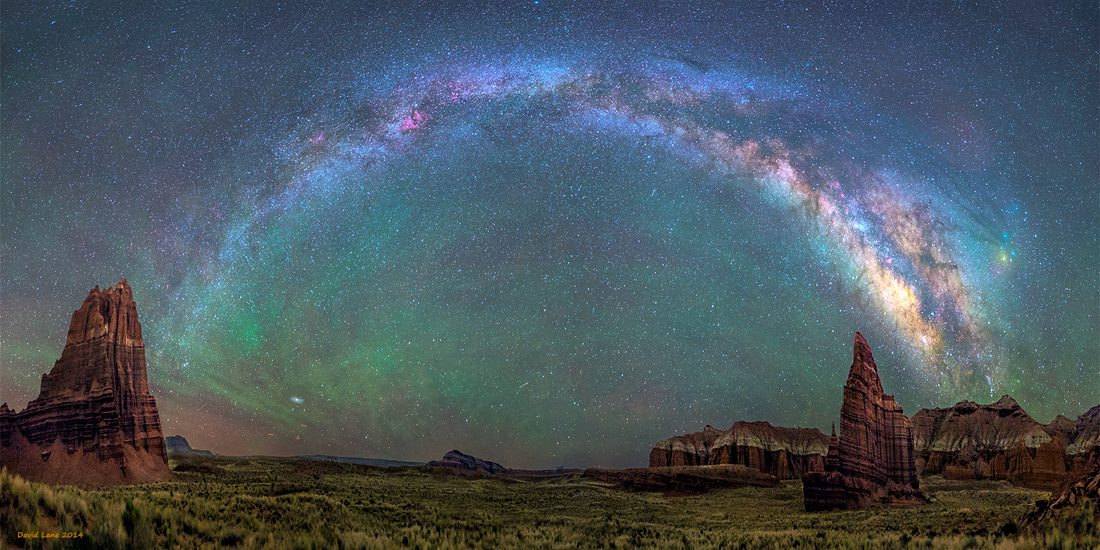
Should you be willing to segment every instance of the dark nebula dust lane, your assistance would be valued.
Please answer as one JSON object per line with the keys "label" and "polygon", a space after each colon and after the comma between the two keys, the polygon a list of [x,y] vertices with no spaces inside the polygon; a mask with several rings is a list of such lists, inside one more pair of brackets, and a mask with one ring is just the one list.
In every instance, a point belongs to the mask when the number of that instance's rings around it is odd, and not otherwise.
{"label": "dark nebula dust lane", "polygon": [[327,454],[426,459],[455,447],[511,465],[638,465],[661,434],[743,418],[827,428],[848,366],[851,334],[860,329],[875,345],[881,373],[907,410],[1012,394],[1040,420],[1080,414],[1100,396],[1100,167],[1096,6],[1069,5],[1024,16],[990,8],[988,12],[886,14],[756,6],[581,7],[540,2],[493,7],[242,6],[212,8],[157,6],[135,10],[89,5],[17,5],[3,20],[0,160],[1,397],[22,407],[59,353],[71,304],[92,286],[127,276],[141,309],[152,381],[168,433],[182,432],[197,447],[232,453]]}

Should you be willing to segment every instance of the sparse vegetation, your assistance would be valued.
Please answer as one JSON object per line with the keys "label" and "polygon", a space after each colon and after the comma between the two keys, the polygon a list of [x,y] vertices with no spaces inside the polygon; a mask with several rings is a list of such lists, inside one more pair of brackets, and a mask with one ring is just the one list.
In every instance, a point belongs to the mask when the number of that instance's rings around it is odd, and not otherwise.
{"label": "sparse vegetation", "polygon": [[[203,458],[178,469],[174,482],[91,490],[35,484],[4,472],[0,476],[0,525],[6,545],[37,548],[263,547],[286,548],[571,548],[575,547],[640,548],[1097,548],[1100,540],[1091,510],[1085,510],[1037,532],[1016,524],[1019,517],[1046,494],[997,482],[949,482],[935,477],[924,481],[933,503],[919,508],[883,508],[849,512],[807,513],[802,510],[801,483],[787,482],[776,488],[741,488],[683,497],[621,491],[578,477],[534,482],[453,477],[410,469],[386,470],[354,465],[259,458]],[[18,532],[82,532],[85,537],[67,540],[19,539]]]}

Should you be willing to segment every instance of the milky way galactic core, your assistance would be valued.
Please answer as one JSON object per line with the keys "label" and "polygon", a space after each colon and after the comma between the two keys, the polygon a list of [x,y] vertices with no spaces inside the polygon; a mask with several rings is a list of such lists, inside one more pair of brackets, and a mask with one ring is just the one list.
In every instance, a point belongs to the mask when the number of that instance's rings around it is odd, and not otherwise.
{"label": "milky way galactic core", "polygon": [[745,418],[826,428],[837,408],[856,329],[868,335],[887,382],[907,411],[1011,394],[1040,421],[1081,413],[1100,396],[1100,157],[1096,6],[1067,6],[1022,18],[1007,11],[950,14],[842,12],[757,6],[571,7],[535,3],[492,8],[251,7],[222,11],[21,5],[4,16],[2,145],[2,397],[21,408],[60,352],[68,316],[91,286],[127,277],[135,291],[148,345],[150,377],[168,432],[221,452],[350,455],[428,460],[453,447],[519,466],[644,464],[650,443],[670,434]]}

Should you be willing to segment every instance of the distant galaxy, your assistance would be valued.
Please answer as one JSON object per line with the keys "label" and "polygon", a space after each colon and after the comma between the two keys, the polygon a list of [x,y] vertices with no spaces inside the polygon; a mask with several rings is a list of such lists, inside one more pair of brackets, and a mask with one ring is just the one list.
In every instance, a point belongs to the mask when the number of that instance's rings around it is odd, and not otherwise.
{"label": "distant galaxy", "polygon": [[907,411],[1011,394],[1040,421],[1080,414],[1100,397],[1100,152],[1096,5],[1063,6],[1017,20],[994,12],[877,14],[866,10],[681,4],[635,11],[629,5],[571,6],[543,3],[472,8],[250,6],[248,13],[165,9],[158,19],[117,7],[29,5],[4,18],[2,142],[0,396],[21,408],[60,352],[67,317],[89,288],[125,275],[134,289],[145,331],[151,381],[169,434],[182,433],[198,448],[249,454],[332,454],[427,460],[454,448],[517,466],[643,465],[649,445],[664,435],[745,419],[827,428],[848,368],[854,331],[867,334],[885,379]]}

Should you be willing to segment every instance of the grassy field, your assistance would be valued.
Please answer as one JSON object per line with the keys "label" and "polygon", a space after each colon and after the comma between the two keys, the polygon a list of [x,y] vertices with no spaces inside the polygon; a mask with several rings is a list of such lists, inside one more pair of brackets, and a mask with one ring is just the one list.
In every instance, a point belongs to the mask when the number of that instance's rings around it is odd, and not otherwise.
{"label": "grassy field", "polygon": [[[87,491],[29,483],[5,472],[0,477],[0,527],[6,544],[19,547],[158,548],[162,547],[421,548],[637,548],[1098,548],[1100,541],[1091,513],[1079,514],[1041,532],[1022,530],[1015,521],[1045,494],[996,482],[950,482],[934,477],[923,482],[934,503],[917,508],[882,508],[852,512],[804,513],[800,482],[787,482],[778,487],[729,489],[696,496],[667,497],[660,494],[623,492],[579,477],[538,482],[464,478],[412,470],[386,470],[354,465],[260,458],[218,459],[178,463],[175,482]],[[19,539],[18,532],[82,532],[84,537],[65,540]]]}

